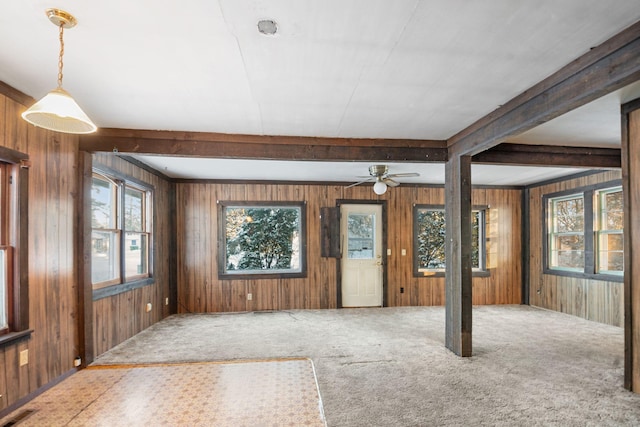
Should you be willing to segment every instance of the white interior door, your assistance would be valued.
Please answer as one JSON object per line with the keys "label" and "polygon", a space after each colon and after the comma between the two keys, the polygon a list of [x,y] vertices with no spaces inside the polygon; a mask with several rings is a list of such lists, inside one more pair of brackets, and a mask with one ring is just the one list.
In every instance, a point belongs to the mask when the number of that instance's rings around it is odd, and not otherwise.
{"label": "white interior door", "polygon": [[382,205],[354,204],[352,205],[341,205],[341,240],[342,244],[341,273],[342,307],[348,307],[383,306],[383,280],[382,209]]}

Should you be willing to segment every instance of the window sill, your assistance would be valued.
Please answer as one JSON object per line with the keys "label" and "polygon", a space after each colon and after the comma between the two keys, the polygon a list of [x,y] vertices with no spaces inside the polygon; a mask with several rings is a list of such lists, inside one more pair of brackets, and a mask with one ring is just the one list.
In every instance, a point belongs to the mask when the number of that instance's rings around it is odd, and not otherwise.
{"label": "window sill", "polygon": [[306,278],[307,276],[306,270],[301,272],[289,273],[278,272],[280,273],[219,273],[217,277],[221,280],[237,280],[270,279],[285,279]]}
{"label": "window sill", "polygon": [[[425,271],[423,272],[414,272],[414,277],[421,278],[440,278],[445,277],[445,271]],[[472,270],[472,277],[490,277],[491,275],[490,270]]]}
{"label": "window sill", "polygon": [[590,274],[581,272],[566,270],[544,268],[543,274],[560,276],[571,277],[601,281],[614,282],[624,282],[624,275],[617,275],[595,274]]}
{"label": "window sill", "polygon": [[4,347],[22,339],[30,339],[31,334],[34,330],[26,330],[18,332],[11,332],[4,335],[0,336],[0,348]]}
{"label": "window sill", "polygon": [[93,295],[92,299],[95,301],[113,296],[147,286],[156,283],[153,277],[143,279],[134,281],[121,284],[114,285],[93,290]]}

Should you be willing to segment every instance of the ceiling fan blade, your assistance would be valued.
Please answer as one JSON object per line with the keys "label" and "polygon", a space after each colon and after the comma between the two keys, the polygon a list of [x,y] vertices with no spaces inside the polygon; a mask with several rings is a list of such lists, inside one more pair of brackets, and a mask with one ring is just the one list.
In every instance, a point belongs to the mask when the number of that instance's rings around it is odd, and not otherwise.
{"label": "ceiling fan blade", "polygon": [[400,183],[392,179],[387,177],[388,178],[383,178],[382,181],[390,187],[396,187],[400,185]]}
{"label": "ceiling fan blade", "polygon": [[374,179],[370,177],[368,179],[364,180],[351,184],[344,188],[349,188],[354,187],[361,184],[372,181]]}
{"label": "ceiling fan blade", "polygon": [[412,172],[414,173],[406,173],[388,174],[387,176],[388,178],[405,177],[417,177],[421,175],[418,173]]}

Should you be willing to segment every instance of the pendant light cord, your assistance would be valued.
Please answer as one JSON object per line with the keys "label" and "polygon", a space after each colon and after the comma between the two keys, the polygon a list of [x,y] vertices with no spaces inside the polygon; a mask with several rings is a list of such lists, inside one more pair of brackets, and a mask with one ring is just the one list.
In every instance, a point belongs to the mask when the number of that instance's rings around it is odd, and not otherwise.
{"label": "pendant light cord", "polygon": [[58,66],[58,88],[62,88],[63,71],[63,66],[64,44],[63,38],[64,26],[64,22],[61,22],[59,28],[59,34],[60,48]]}

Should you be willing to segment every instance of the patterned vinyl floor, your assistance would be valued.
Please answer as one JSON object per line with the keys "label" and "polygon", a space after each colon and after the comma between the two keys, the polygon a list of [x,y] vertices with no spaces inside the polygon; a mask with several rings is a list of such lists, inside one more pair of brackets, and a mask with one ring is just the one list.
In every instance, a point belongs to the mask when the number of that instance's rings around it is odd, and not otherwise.
{"label": "patterned vinyl floor", "polygon": [[274,360],[221,363],[199,363],[164,365],[90,367],[74,374],[1,420],[0,426],[6,425],[26,411],[33,411],[13,425],[22,427],[31,426],[245,426],[326,426],[313,365],[310,359]]}

